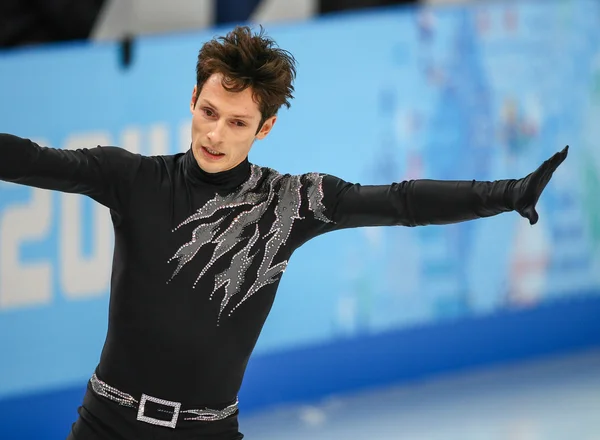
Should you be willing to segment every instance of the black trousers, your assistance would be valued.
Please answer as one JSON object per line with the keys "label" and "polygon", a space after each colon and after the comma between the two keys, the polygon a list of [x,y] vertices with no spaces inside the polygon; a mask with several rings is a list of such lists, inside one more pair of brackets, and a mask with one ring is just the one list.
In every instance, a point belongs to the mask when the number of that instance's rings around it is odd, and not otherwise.
{"label": "black trousers", "polygon": [[244,437],[238,430],[238,419],[236,415],[220,421],[210,422],[188,421],[182,423],[176,429],[153,425],[136,420],[137,409],[124,407],[94,393],[89,383],[82,404],[78,409],[79,416],[66,440],[240,440]]}

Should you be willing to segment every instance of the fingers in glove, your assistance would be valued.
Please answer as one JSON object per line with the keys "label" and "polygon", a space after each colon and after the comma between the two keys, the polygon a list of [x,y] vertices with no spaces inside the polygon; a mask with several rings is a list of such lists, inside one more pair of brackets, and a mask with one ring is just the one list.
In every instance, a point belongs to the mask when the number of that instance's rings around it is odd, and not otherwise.
{"label": "fingers in glove", "polygon": [[567,145],[563,150],[553,155],[553,156],[550,161],[553,169],[555,170],[566,158],[568,154],[569,146]]}

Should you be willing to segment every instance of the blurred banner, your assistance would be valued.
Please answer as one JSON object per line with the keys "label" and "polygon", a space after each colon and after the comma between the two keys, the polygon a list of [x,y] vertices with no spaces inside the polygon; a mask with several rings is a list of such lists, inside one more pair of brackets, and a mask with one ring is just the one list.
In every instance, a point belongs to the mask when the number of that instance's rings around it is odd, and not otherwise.
{"label": "blurred banner", "polygon": [[[539,203],[540,222],[533,227],[514,213],[454,226],[409,228],[370,228],[341,231],[312,240],[296,252],[282,280],[278,296],[249,367],[241,405],[250,408],[416,377],[424,374],[600,344],[600,147],[600,6],[596,1],[568,0],[461,7],[402,9],[267,28],[270,35],[296,56],[299,64],[296,97],[290,110],[282,110],[272,135],[252,149],[250,161],[287,173],[322,172],[364,184],[384,184],[405,179],[494,179],[523,177],[568,143],[571,147],[569,158],[555,175]],[[113,237],[108,211],[83,197],[0,183],[0,438],[12,425],[15,430],[33,429],[32,416],[60,428],[58,439],[73,419],[86,382],[98,361],[106,330]],[[47,146],[70,148],[116,145],[151,156],[187,150],[190,142],[189,103],[195,81],[196,54],[203,42],[229,29],[223,28],[185,35],[141,38],[131,48],[131,65],[123,67],[120,45],[106,43],[14,52],[0,56],[0,131],[31,138]],[[32,408],[43,403],[46,409],[37,414]]]}

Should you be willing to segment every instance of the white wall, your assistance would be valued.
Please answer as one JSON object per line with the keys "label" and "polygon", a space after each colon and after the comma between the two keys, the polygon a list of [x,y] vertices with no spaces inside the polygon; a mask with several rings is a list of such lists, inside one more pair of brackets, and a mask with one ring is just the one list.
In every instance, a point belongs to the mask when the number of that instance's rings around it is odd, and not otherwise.
{"label": "white wall", "polygon": [[[98,40],[107,40],[118,39],[126,34],[141,35],[193,30],[205,28],[213,25],[216,0],[107,0],[97,24],[92,34],[92,38]],[[311,17],[316,13],[318,6],[318,0],[263,0],[249,21],[257,23],[264,23],[282,21],[303,20]]]}

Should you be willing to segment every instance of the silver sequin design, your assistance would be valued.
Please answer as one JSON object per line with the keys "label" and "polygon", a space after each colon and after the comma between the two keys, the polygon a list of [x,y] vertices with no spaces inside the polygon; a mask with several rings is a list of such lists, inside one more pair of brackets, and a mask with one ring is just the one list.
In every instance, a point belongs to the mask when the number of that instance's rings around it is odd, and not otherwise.
{"label": "silver sequin design", "polygon": [[[236,191],[225,196],[216,195],[195,213],[179,225],[174,230],[192,222],[206,220],[221,210],[225,211],[219,219],[210,223],[202,223],[194,229],[191,241],[181,246],[169,261],[178,260],[178,265],[169,281],[179,273],[183,267],[193,259],[204,245],[212,243],[217,245],[210,260],[202,269],[193,285],[194,288],[198,282],[219,259],[228,254],[242,241],[247,240],[247,244],[233,255],[229,268],[215,276],[214,288],[210,295],[211,300],[217,290],[224,287],[225,292],[220,305],[219,318],[232,299],[241,292],[243,284],[246,280],[248,271],[260,249],[251,254],[251,250],[260,241],[265,240],[263,256],[255,275],[255,279],[242,297],[230,311],[229,316],[244,302],[263,287],[277,281],[277,277],[286,270],[288,259],[276,260],[279,252],[290,236],[295,220],[301,220],[300,211],[302,200],[302,176],[282,175],[273,170],[252,165],[250,178]],[[317,220],[329,223],[333,222],[324,213],[322,180],[324,176],[316,173],[304,174],[309,209]],[[260,236],[258,223],[269,208],[274,211],[275,219],[269,231],[264,237]],[[218,230],[224,220],[235,209],[246,205],[252,207],[236,215],[227,228],[219,234]],[[243,232],[253,225],[255,230],[248,240],[248,233],[242,238]],[[265,171],[267,175],[261,186],[257,186]],[[276,205],[272,206],[277,197]]]}
{"label": "silver sequin design", "polygon": [[316,173],[310,173],[306,175],[308,183],[307,188],[307,193],[309,205],[309,210],[313,212],[316,219],[326,223],[332,223],[332,221],[324,215],[325,207],[323,204],[323,199],[324,195],[323,190],[323,175]]}
{"label": "silver sequin design", "polygon": [[225,293],[221,303],[218,320],[222,313],[235,293],[239,292],[244,281],[246,273],[254,259],[255,255],[250,255],[250,251],[259,238],[259,228],[256,224],[254,233],[247,245],[234,255],[231,265],[229,269],[217,275],[215,279],[215,286],[213,292],[225,285]]}
{"label": "silver sequin design", "polygon": [[167,261],[170,262],[178,258],[178,265],[169,281],[171,280],[179,273],[183,266],[192,260],[202,246],[212,242],[215,234],[215,230],[225,218],[224,216],[216,221],[208,224],[202,224],[196,228],[194,230],[192,234],[192,240],[180,248],[172,258]]}
{"label": "silver sequin design", "polygon": [[240,186],[238,190],[224,196],[217,194],[193,215],[177,226],[175,230],[191,222],[204,219],[213,216],[219,209],[231,208],[248,204],[255,204],[261,197],[261,193],[255,193],[249,192],[255,189],[262,176],[262,169],[255,165],[251,165],[251,174],[248,180]]}
{"label": "silver sequin design", "polygon": [[269,188],[266,198],[266,200],[256,199],[257,205],[248,211],[244,211],[234,218],[234,219],[227,229],[214,240],[217,246],[209,263],[203,268],[195,282],[194,287],[200,279],[216,261],[236,246],[242,240],[240,237],[244,228],[250,225],[257,223],[266,211],[273,200],[275,192],[273,188],[276,183],[284,176],[272,172],[268,177],[265,183]]}
{"label": "silver sequin design", "polygon": [[[289,237],[294,221],[302,219],[299,214],[301,199],[301,187],[300,176],[292,176],[282,184],[278,194],[279,202],[275,208],[276,218],[267,236],[270,236],[266,244],[265,251],[261,263],[257,272],[257,278],[236,306],[235,305],[229,315],[234,311],[245,301],[263,287],[276,281],[278,275],[284,272],[287,266],[288,260],[284,260],[278,263],[273,262],[278,252]],[[237,269],[232,265],[230,270]]]}
{"label": "silver sequin design", "polygon": [[99,379],[95,373],[91,376],[90,383],[93,390],[99,395],[109,399],[119,404],[120,405],[135,408],[137,407],[139,402],[134,397],[115,388],[111,386]]}
{"label": "silver sequin design", "polygon": [[[142,395],[142,399],[139,401],[129,394],[109,385],[105,382],[99,379],[94,372],[90,380],[91,385],[94,392],[122,406],[133,408],[138,408],[138,420],[142,420],[155,425],[172,427],[174,428],[177,422],[178,414],[190,415],[183,420],[194,421],[203,421],[208,422],[222,420],[234,414],[239,409],[239,401],[238,399],[232,404],[220,410],[216,410],[207,408],[201,409],[193,409],[181,410],[181,403],[155,398],[150,396]],[[158,420],[143,416],[145,412],[145,400],[174,408],[175,414],[171,422]],[[172,411],[168,411],[163,409],[158,409],[159,412],[167,413],[171,414]]]}

